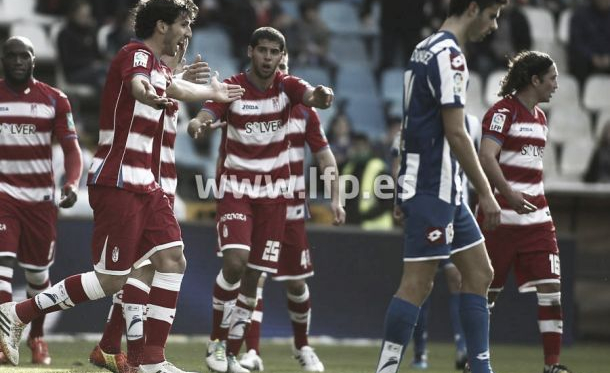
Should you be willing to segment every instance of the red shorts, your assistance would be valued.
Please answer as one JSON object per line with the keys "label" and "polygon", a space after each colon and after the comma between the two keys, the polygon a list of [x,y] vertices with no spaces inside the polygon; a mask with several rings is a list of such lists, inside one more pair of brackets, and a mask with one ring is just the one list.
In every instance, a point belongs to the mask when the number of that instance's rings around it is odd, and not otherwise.
{"label": "red shorts", "polygon": [[536,291],[535,285],[547,283],[560,283],[559,250],[557,244],[554,228],[537,226],[539,227],[521,227],[515,228],[500,227],[493,231],[485,231],[486,246],[494,272],[494,278],[490,287],[490,291],[501,291],[506,281],[511,266],[514,265],[515,278],[520,292]]}
{"label": "red shorts", "polygon": [[27,269],[40,270],[47,269],[54,262],[55,254],[55,249],[57,214],[57,207],[50,202],[29,203],[2,197],[0,201],[0,256],[16,257],[20,266]]}
{"label": "red shorts", "polygon": [[305,221],[301,219],[299,220],[287,220],[282,243],[282,248],[278,268],[278,272],[273,276],[273,280],[280,281],[302,279],[313,276],[314,272],[307,238],[305,228]]}
{"label": "red shorts", "polygon": [[183,247],[181,236],[181,231],[172,209],[168,198],[160,188],[150,193],[135,193],[117,188],[101,186],[94,186],[89,188],[89,201],[94,213],[94,227],[92,243],[92,257],[95,270],[101,273],[119,275],[129,274],[132,266],[138,266],[158,251],[178,246]]}
{"label": "red shorts", "polygon": [[270,204],[254,203],[247,198],[236,199],[230,194],[227,194],[217,203],[217,232],[220,250],[233,249],[242,249],[250,251],[248,263],[248,267],[270,273],[276,273],[280,252],[286,218],[286,203],[282,201]]}

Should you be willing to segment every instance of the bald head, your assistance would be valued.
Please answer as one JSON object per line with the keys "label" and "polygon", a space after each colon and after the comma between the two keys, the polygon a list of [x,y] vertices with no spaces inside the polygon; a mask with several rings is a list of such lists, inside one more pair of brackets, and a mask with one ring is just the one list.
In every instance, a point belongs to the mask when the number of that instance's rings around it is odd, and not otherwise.
{"label": "bald head", "polygon": [[3,46],[3,51],[12,46],[19,46],[24,47],[31,52],[32,55],[34,55],[34,49],[31,40],[26,37],[20,36],[14,36],[9,38],[8,38],[5,42]]}
{"label": "bald head", "polygon": [[17,87],[25,86],[32,77],[34,65],[34,55],[32,42],[28,38],[20,36],[15,36],[10,38],[3,44],[2,53],[2,63],[5,74],[5,79],[8,84]]}

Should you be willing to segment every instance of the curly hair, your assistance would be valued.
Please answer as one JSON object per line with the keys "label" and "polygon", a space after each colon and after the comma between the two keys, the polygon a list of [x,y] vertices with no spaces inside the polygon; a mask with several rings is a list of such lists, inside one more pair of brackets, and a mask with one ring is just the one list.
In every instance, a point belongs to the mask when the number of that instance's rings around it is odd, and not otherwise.
{"label": "curly hair", "polygon": [[172,24],[177,20],[179,16],[184,15],[191,19],[195,19],[198,12],[198,8],[192,0],[140,0],[133,11],[135,21],[134,30],[137,37],[141,39],[146,39],[153,35],[157,21],[160,20],[168,24]]}
{"label": "curly hair", "polygon": [[543,75],[553,66],[554,62],[548,54],[537,51],[522,51],[509,60],[507,73],[503,78],[501,82],[501,88],[497,96],[505,97],[519,91],[529,85],[533,76],[537,76],[542,79]]}

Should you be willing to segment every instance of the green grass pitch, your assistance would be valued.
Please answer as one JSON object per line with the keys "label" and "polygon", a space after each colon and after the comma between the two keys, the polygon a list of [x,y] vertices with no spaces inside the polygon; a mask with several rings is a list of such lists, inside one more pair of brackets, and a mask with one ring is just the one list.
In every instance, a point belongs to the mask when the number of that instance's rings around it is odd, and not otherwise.
{"label": "green grass pitch", "polygon": [[[21,347],[21,365],[17,367],[1,365],[0,373],[99,373],[107,371],[96,368],[88,362],[88,356],[95,342],[77,341],[75,342],[51,342],[50,346],[53,362],[50,367],[36,367],[30,364],[30,351],[23,343]],[[374,373],[379,346],[375,345],[357,346],[322,344],[315,346],[316,351],[326,367],[326,373]],[[538,345],[492,345],[492,362],[495,373],[542,373],[542,352]],[[562,354],[562,362],[567,365],[576,373],[599,373],[610,372],[610,344],[578,344],[571,347],[564,347]],[[184,342],[173,342],[168,345],[167,358],[181,368],[199,372],[208,372],[203,363],[204,343],[200,339]],[[263,342],[261,350],[265,365],[265,372],[274,373],[298,373],[302,372],[296,361],[291,356],[291,349],[289,345]],[[429,343],[429,369],[424,372],[431,373],[447,373],[454,372],[454,354],[453,345],[446,343]],[[409,349],[401,367],[401,372],[417,372],[409,368],[411,354]]]}

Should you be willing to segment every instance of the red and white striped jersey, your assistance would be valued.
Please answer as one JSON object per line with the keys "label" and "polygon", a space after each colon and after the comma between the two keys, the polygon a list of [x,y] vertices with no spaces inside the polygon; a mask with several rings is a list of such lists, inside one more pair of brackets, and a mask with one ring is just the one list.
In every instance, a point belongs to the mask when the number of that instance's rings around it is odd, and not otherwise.
{"label": "red and white striped jersey", "polygon": [[89,171],[88,185],[114,186],[138,193],[148,192],[159,187],[151,170],[151,157],[154,136],[160,126],[160,121],[163,111],[138,102],[131,94],[131,80],[134,75],[143,75],[149,78],[159,96],[163,96],[171,81],[171,70],[159,60],[145,44],[135,41],[126,45],[117,54],[110,65],[103,94],[100,112],[100,126],[98,148]]}
{"label": "red and white striped jersey", "polygon": [[289,151],[291,178],[291,185],[295,186],[293,198],[287,200],[287,220],[302,220],[306,218],[306,193],[304,172],[305,142],[314,154],[329,146],[325,135],[320,123],[319,117],[315,109],[302,105],[297,105],[292,108],[290,119],[288,123],[288,132],[287,137],[290,145]]}
{"label": "red and white striped jersey", "polygon": [[174,102],[174,106],[166,109],[162,116],[162,121],[163,125],[159,128],[155,136],[152,155],[152,168],[155,179],[163,190],[169,196],[175,196],[177,185],[177,174],[175,160],[175,152],[174,148],[176,137],[178,117],[178,102]]}
{"label": "red and white striped jersey", "polygon": [[494,188],[496,198],[501,208],[501,225],[510,226],[528,226],[541,224],[553,226],[552,219],[544,193],[543,178],[543,155],[546,142],[548,129],[545,114],[540,108],[536,107],[533,114],[515,97],[507,97],[497,102],[485,115],[482,123],[483,137],[490,137],[502,145],[498,160],[504,177],[513,189],[533,196],[531,202],[538,208],[534,213],[520,215],[509,206],[505,198]]}
{"label": "red and white striped jersey", "polygon": [[0,197],[8,196],[21,201],[31,202],[54,201],[54,184],[52,164],[52,136],[61,141],[67,138],[77,138],[69,100],[64,93],[42,82],[31,79],[26,89],[22,92],[16,92],[10,89],[4,80],[0,80]]}
{"label": "red and white striped jersey", "polygon": [[305,91],[309,88],[309,84],[298,78],[277,72],[270,88],[262,91],[249,82],[246,74],[242,73],[229,78],[225,82],[242,86],[246,91],[241,99],[231,103],[205,103],[203,110],[209,111],[215,118],[227,122],[222,144],[224,148],[224,163],[221,168],[224,181],[222,187],[226,192],[236,195],[243,195],[263,203],[268,203],[288,192],[290,172],[288,150],[289,146],[286,136],[291,107],[301,103]]}

